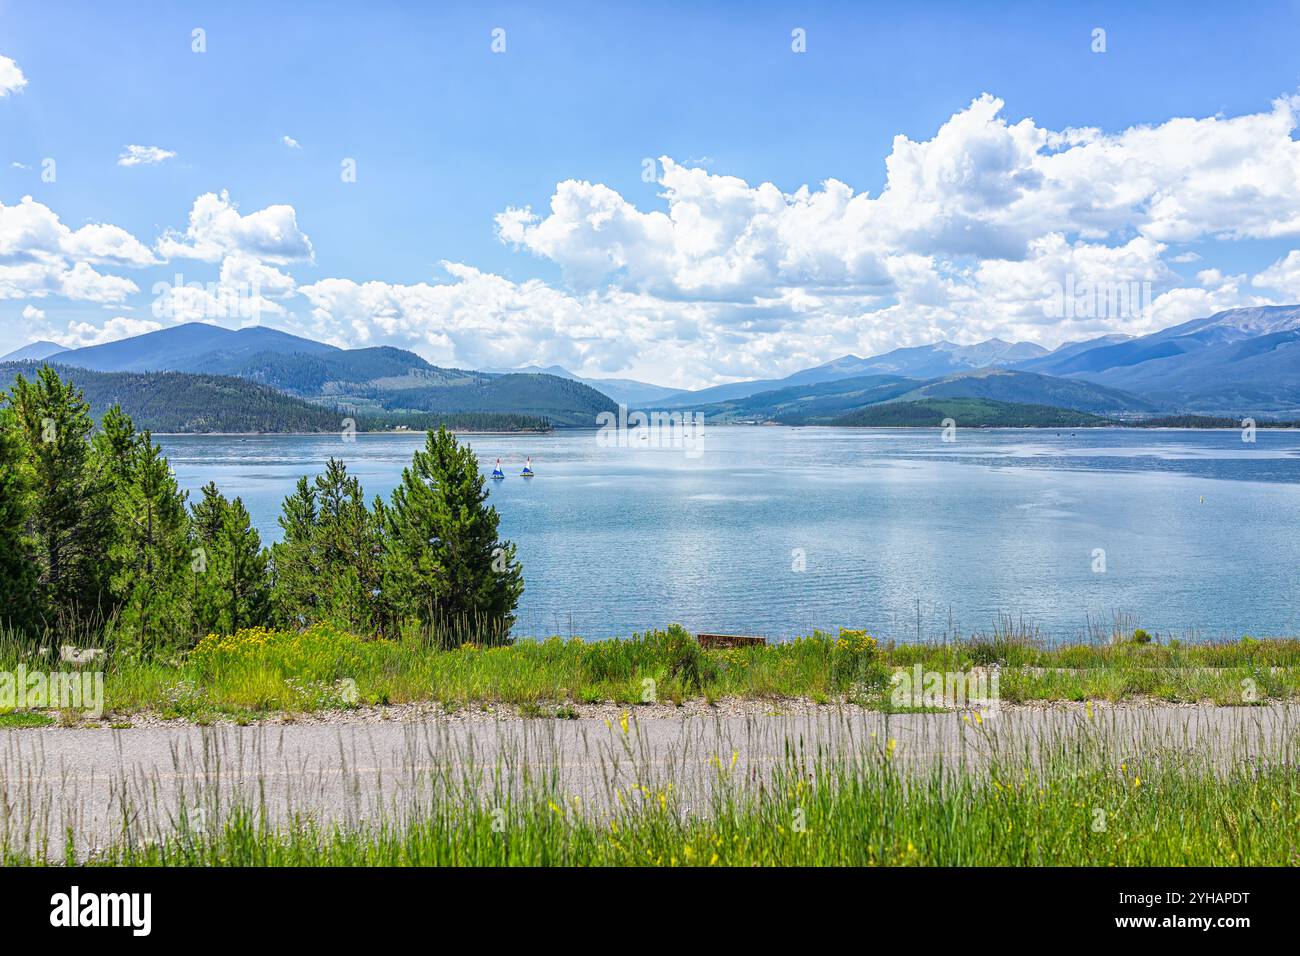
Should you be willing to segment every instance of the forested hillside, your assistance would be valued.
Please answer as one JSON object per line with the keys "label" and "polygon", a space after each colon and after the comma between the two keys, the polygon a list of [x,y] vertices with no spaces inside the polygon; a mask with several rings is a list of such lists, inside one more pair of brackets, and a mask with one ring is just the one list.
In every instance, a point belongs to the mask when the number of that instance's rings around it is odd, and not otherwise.
{"label": "forested hillside", "polygon": [[[615,401],[581,381],[550,374],[518,373],[499,374],[435,366],[411,351],[387,346],[346,350],[264,327],[230,330],[200,323],[189,323],[102,345],[60,353],[59,367],[90,370],[82,374],[129,373],[152,377],[148,399],[158,398],[158,375],[182,372],[201,377],[229,376],[267,387],[289,399],[304,400],[326,411],[326,417],[291,403],[276,405],[287,417],[277,426],[264,396],[248,393],[232,408],[223,407],[233,393],[207,384],[209,404],[199,403],[167,418],[168,429],[215,430],[210,422],[219,419],[229,425],[221,430],[304,430],[314,420],[334,420],[336,411],[383,428],[395,423],[423,427],[517,429],[555,426],[594,427],[599,413],[617,410]],[[182,379],[171,379],[166,389],[182,389]],[[168,413],[161,405],[151,411],[165,417]]]}
{"label": "forested hillside", "polygon": [[550,375],[523,373],[496,375],[468,372],[466,380],[453,384],[436,384],[397,388],[378,384],[339,390],[332,400],[351,404],[362,414],[376,414],[382,412],[416,412],[441,414],[508,410],[516,414],[544,418],[556,426],[595,427],[597,415],[606,411],[617,412],[617,404],[605,395],[582,383]]}
{"label": "forested hillside", "polygon": [[865,407],[843,416],[829,424],[841,426],[890,427],[939,427],[944,419],[950,418],[960,427],[1079,427],[1108,424],[1107,420],[1088,413],[1046,406],[992,401],[984,399],[960,398],[889,402]]}
{"label": "forested hillside", "polygon": [[[544,416],[478,411],[404,414],[381,412],[374,414],[354,413],[349,407],[313,403],[240,378],[216,375],[169,372],[143,373],[107,373],[53,365],[60,376],[82,390],[94,416],[98,418],[114,404],[120,405],[140,429],[159,433],[178,432],[336,432],[345,427],[344,418],[353,418],[357,430],[382,430],[402,426],[422,430],[440,425],[459,430],[544,430],[550,426]],[[0,363],[0,385],[7,390],[19,374],[33,379],[42,362]]]}

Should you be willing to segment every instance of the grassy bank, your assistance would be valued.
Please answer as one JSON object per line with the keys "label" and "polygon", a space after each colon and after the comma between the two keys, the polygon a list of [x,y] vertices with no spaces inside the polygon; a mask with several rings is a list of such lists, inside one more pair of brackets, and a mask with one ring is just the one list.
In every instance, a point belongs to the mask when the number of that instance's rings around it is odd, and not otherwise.
{"label": "grassy bank", "polygon": [[[366,640],[324,625],[298,632],[252,629],[225,636],[211,635],[174,661],[145,663],[115,658],[84,666],[105,669],[105,709],[118,717],[144,712],[196,720],[253,719],[266,714],[345,710],[361,706],[436,702],[449,709],[510,705],[526,716],[575,716],[575,706],[610,702],[626,706],[730,698],[775,700],[799,698],[827,704],[847,701],[875,708],[891,707],[890,680],[898,669],[948,673],[999,672],[1002,702],[1150,699],[1239,705],[1295,697],[1300,689],[1300,639],[1279,639],[1189,644],[1144,642],[1142,632],[1125,640],[1053,647],[1011,632],[942,643],[882,644],[861,631],[814,635],[789,642],[734,650],[702,650],[690,635],[675,627],[618,641],[520,640],[507,646],[437,650],[417,641]],[[16,644],[0,642],[0,670],[65,667]]]}

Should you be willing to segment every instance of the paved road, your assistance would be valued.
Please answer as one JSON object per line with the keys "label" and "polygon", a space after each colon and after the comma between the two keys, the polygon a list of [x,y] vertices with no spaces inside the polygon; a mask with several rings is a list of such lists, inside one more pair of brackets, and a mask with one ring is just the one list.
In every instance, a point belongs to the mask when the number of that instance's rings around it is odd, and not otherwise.
{"label": "paved road", "polygon": [[869,753],[893,746],[894,759],[916,770],[963,761],[979,766],[998,748],[1036,750],[1085,731],[1095,736],[1120,759],[1159,749],[1203,750],[1221,766],[1263,752],[1295,759],[1300,728],[1300,707],[1281,704],[1254,708],[1125,707],[1096,711],[1091,719],[1081,710],[1007,709],[980,725],[958,714],[885,715],[827,710],[819,715],[631,720],[627,731],[604,720],[467,720],[200,727],[146,727],[116,730],[49,729],[0,731],[0,835],[12,846],[34,846],[47,838],[50,851],[62,853],[63,833],[72,828],[80,850],[119,838],[125,829],[135,839],[155,838],[175,827],[182,807],[202,807],[207,821],[224,816],[235,805],[252,807],[280,822],[296,813],[339,823],[401,816],[427,799],[437,780],[473,781],[483,802],[492,804],[494,790],[528,779],[551,783],[596,814],[611,804],[614,789],[641,783],[655,791],[671,781],[687,808],[704,804],[717,779],[716,763],[727,767],[733,779],[756,781],[790,758]]}

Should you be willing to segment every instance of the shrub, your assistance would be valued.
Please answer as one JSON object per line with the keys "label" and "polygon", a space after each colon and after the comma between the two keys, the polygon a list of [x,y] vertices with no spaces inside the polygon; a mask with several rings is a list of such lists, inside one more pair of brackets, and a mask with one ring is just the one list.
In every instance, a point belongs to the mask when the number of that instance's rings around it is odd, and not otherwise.
{"label": "shrub", "polygon": [[858,653],[874,654],[878,646],[876,639],[867,634],[865,630],[853,630],[841,628],[839,636],[836,643],[838,648],[848,649]]}
{"label": "shrub", "polygon": [[686,688],[700,689],[706,681],[714,679],[717,673],[717,663],[711,660],[692,635],[679,625],[673,624],[665,631],[656,631],[647,637],[657,643],[660,657],[667,669],[668,677],[677,680]]}
{"label": "shrub", "polygon": [[836,691],[849,692],[861,696],[870,696],[884,688],[888,681],[887,669],[879,659],[877,641],[862,630],[841,629],[839,636],[831,647],[831,685]]}
{"label": "shrub", "polygon": [[365,641],[327,624],[317,624],[303,631],[272,630],[262,627],[241,629],[232,635],[209,634],[189,652],[188,661],[198,676],[208,677],[239,670],[267,670],[285,677],[331,682],[341,678],[355,677],[375,656],[396,646],[389,641]]}

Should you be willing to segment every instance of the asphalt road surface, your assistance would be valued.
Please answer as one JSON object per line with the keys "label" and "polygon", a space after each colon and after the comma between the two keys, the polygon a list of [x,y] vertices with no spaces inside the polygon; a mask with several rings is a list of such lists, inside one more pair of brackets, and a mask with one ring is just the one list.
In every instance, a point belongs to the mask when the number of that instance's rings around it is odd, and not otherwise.
{"label": "asphalt road surface", "polygon": [[281,823],[297,814],[340,823],[400,818],[427,801],[439,783],[468,784],[487,806],[503,788],[544,781],[597,815],[634,783],[656,790],[671,782],[686,809],[703,807],[723,765],[733,780],[759,782],[779,764],[892,749],[893,759],[916,771],[964,762],[979,769],[1000,748],[1032,752],[1086,732],[1114,751],[1116,761],[1158,749],[1202,750],[1221,766],[1261,754],[1295,760],[1300,713],[1296,704],[1256,707],[1124,706],[1087,713],[1080,707],[1005,710],[981,722],[961,713],[892,715],[827,709],[817,716],[712,716],[638,720],[633,715],[625,732],[618,720],[428,719],[423,721],[199,727],[182,725],[90,730],[51,728],[0,731],[0,835],[11,848],[43,846],[59,855],[69,828],[80,851],[124,839],[155,839],[175,829],[182,814],[210,825],[241,805]]}

